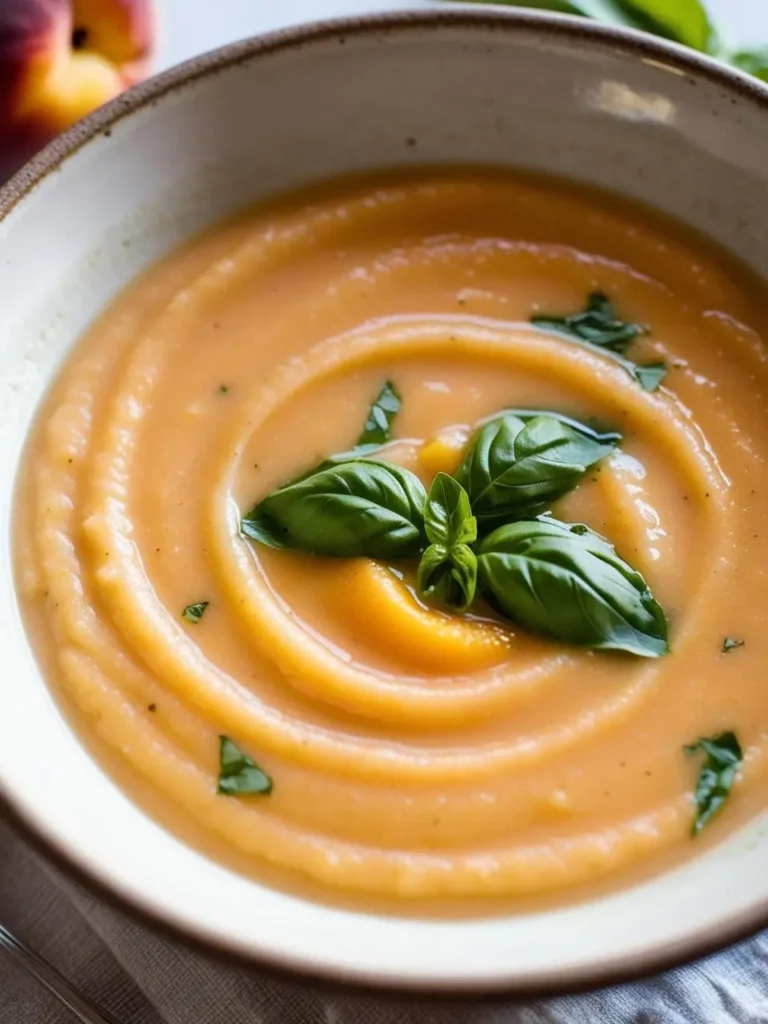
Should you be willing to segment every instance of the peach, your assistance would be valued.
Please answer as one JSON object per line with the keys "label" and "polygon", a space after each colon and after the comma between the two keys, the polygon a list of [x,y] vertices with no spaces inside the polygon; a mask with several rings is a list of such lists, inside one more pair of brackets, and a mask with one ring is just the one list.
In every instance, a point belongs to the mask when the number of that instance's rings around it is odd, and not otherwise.
{"label": "peach", "polygon": [[147,74],[155,40],[153,0],[2,0],[0,7],[0,177],[5,177],[54,135]]}

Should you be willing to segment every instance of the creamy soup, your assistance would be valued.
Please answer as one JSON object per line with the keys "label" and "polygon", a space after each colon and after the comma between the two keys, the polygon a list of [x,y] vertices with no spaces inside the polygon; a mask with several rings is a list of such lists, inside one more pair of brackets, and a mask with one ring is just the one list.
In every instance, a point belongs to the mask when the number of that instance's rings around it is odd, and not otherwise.
{"label": "creamy soup", "polygon": [[[31,639],[47,677],[94,755],[149,812],[210,855],[256,875],[275,868],[292,884],[397,907],[485,900],[488,909],[535,896],[563,900],[598,884],[621,884],[703,850],[764,807],[768,705],[764,669],[768,652],[768,382],[766,302],[746,273],[695,239],[646,213],[561,184],[462,170],[346,182],[258,208],[200,238],[149,271],[106,311],[71,355],[46,401],[29,443],[18,498],[18,588]],[[499,456],[518,483],[492,492],[482,482],[482,433],[492,423],[512,431]],[[522,432],[546,435],[540,455],[520,468]],[[364,477],[367,506],[326,495],[335,486],[354,497]],[[279,548],[248,528],[262,510]],[[424,512],[424,495],[441,472],[444,489]],[[565,575],[560,556],[583,566],[580,578]],[[296,498],[281,488],[306,473]]]}

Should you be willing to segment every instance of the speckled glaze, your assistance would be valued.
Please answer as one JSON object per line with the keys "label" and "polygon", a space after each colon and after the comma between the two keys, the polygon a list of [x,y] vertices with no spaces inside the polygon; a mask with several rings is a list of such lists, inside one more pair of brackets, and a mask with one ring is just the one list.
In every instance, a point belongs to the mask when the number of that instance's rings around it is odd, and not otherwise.
{"label": "speckled glaze", "polygon": [[[633,889],[565,909],[483,921],[409,921],[321,906],[245,881],[182,845],[134,807],[79,746],[40,677],[20,624],[10,569],[10,503],[14,476],[31,418],[57,366],[88,321],[139,271],[190,234],[255,199],[333,175],[380,167],[468,161],[544,171],[611,189],[661,210],[709,235],[762,273],[768,272],[768,241],[759,212],[768,198],[768,88],[668,44],[571,19],[477,10],[376,17],[312,26],[238,44],[191,62],[131,91],[51,145],[0,193],[0,516],[5,534],[0,571],[0,791],[11,810],[49,850],[133,909],[212,949],[348,982],[449,991],[544,991],[602,983],[653,969],[709,950],[768,922],[768,815],[753,823],[703,858]],[[45,752],[30,773],[29,750]]]}

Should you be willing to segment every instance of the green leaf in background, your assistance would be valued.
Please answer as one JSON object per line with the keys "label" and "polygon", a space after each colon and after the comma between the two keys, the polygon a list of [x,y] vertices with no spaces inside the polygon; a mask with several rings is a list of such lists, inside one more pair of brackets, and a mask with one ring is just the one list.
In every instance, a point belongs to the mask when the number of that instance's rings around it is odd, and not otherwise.
{"label": "green leaf in background", "polygon": [[391,437],[391,428],[394,420],[401,408],[401,397],[394,383],[390,381],[386,381],[372,404],[362,432],[355,448],[372,445],[379,446],[389,441]]}
{"label": "green leaf in background", "polygon": [[614,450],[615,441],[605,441],[584,425],[578,429],[559,418],[544,413],[526,421],[508,413],[491,421],[475,436],[456,476],[468,494],[473,512],[480,524],[488,528],[499,522],[540,511],[575,487],[589,469]]}
{"label": "green leaf in background", "polygon": [[647,391],[654,392],[667,374],[667,366],[662,362],[644,365],[638,365],[625,357],[625,353],[634,340],[644,332],[644,328],[637,324],[625,322],[620,319],[607,296],[601,292],[593,292],[588,297],[586,310],[569,315],[535,314],[529,321],[538,329],[561,335],[602,352],[617,362]]}
{"label": "green leaf in background", "polygon": [[639,27],[702,52],[716,53],[719,45],[715,31],[704,6],[699,0],[621,0],[621,7],[642,20],[646,19],[646,25],[639,24]]}
{"label": "green leaf in background", "polygon": [[484,540],[478,549],[478,571],[480,585],[494,605],[510,618],[533,632],[552,636],[564,642],[601,650],[620,650],[644,657],[660,657],[668,652],[668,628],[664,612],[641,575],[619,557],[607,541],[581,524],[569,525],[546,517],[499,527]]}
{"label": "green leaf in background", "polygon": [[423,485],[415,475],[400,467],[377,461],[360,459],[321,469],[279,489],[257,504],[242,520],[241,531],[245,535],[272,548],[290,548],[333,557],[409,557],[417,554],[425,542],[423,513],[426,495]]}
{"label": "green leaf in background", "polygon": [[217,792],[224,795],[237,795],[260,794],[267,795],[272,791],[273,785],[271,778],[248,756],[241,751],[228,737],[221,735],[220,740],[220,773]]}
{"label": "green leaf in background", "polygon": [[695,799],[697,810],[692,829],[692,836],[697,836],[713,819],[721,810],[731,790],[743,758],[742,749],[734,732],[728,731],[716,736],[701,739],[683,748],[688,756],[703,751],[707,756],[699,776],[695,792]]}
{"label": "green leaf in background", "polygon": [[738,51],[730,56],[730,61],[734,66],[747,73],[763,81],[768,82],[768,47],[764,47],[753,51]]}
{"label": "green leaf in background", "polygon": [[471,604],[475,597],[477,581],[477,557],[468,545],[462,544],[449,548],[439,544],[432,544],[425,551],[419,564],[417,576],[417,584],[419,595],[436,600],[447,607],[460,612],[465,611]]}
{"label": "green leaf in background", "polygon": [[448,607],[464,612],[475,597],[477,574],[476,556],[469,546],[477,539],[477,522],[471,511],[469,498],[465,490],[455,479],[444,473],[438,473],[430,488],[425,509],[425,532],[431,543],[422,556],[417,573],[417,588],[422,596],[435,598]]}

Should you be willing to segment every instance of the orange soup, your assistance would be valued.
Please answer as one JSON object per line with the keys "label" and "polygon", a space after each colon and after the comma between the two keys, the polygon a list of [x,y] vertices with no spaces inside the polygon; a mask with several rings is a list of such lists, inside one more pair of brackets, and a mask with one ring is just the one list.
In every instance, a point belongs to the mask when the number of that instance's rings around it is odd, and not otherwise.
{"label": "orange soup", "polygon": [[386,900],[394,908],[435,901],[569,897],[596,883],[617,884],[702,850],[764,807],[768,706],[763,675],[768,651],[768,574],[762,562],[768,533],[768,315],[761,290],[723,255],[647,213],[567,186],[476,169],[349,181],[264,205],[206,234],[153,268],[105,312],[64,365],[30,437],[18,498],[18,586],[30,636],[46,674],[94,756],[160,821],[239,870],[274,869],[346,898]]}

